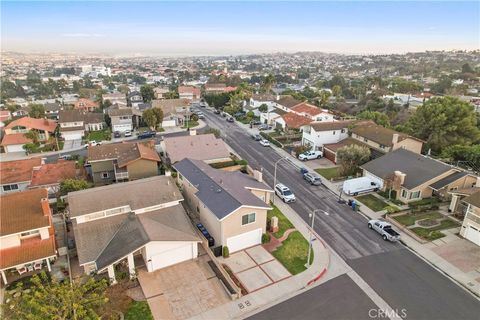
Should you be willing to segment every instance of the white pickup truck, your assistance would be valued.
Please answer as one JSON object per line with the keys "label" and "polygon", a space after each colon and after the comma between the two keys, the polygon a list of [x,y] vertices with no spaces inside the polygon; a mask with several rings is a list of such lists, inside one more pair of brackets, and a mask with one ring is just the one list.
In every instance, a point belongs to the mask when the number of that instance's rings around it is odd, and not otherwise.
{"label": "white pickup truck", "polygon": [[376,231],[381,234],[383,239],[386,241],[394,242],[400,240],[400,234],[398,233],[394,230],[393,229],[390,224],[384,221],[380,220],[370,220],[368,223],[368,228]]}
{"label": "white pickup truck", "polygon": [[299,155],[298,158],[303,161],[311,160],[321,158],[323,155],[324,154],[320,151],[315,151],[311,150],[313,151],[307,151]]}

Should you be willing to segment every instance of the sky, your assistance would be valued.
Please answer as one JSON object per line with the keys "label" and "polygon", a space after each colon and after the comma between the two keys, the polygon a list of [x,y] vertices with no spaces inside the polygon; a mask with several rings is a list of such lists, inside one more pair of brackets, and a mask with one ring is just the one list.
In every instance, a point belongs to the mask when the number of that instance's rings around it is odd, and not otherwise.
{"label": "sky", "polygon": [[405,2],[381,1],[327,2],[304,2],[300,1],[286,2],[265,1],[261,2],[212,2],[206,1],[184,2],[133,2],[128,1],[86,2],[75,1],[67,2],[26,2],[22,1],[10,2],[1,0],[1,51],[77,53],[103,53],[117,55],[152,55],[167,56],[190,55],[223,55],[280,52],[315,51],[352,54],[370,54],[399,53],[430,50],[471,50],[480,49],[480,2],[425,2],[421,1]]}

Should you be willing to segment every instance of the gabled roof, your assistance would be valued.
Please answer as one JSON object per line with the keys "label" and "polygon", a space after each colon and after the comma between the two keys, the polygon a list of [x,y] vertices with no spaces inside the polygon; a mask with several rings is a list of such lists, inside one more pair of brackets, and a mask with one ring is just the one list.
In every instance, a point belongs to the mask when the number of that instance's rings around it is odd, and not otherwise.
{"label": "gabled roof", "polygon": [[112,208],[116,208],[129,205],[132,211],[152,206],[159,204],[183,200],[182,196],[175,184],[173,178],[165,176],[157,176],[153,177],[136,180],[118,184],[114,184],[80,191],[72,192],[68,193],[68,201],[70,209],[70,216],[75,217]]}
{"label": "gabled roof", "polygon": [[326,131],[338,130],[348,128],[348,126],[353,122],[351,121],[333,121],[329,122],[313,122],[309,125],[317,132]]}
{"label": "gabled roof", "polygon": [[29,138],[23,133],[16,133],[12,134],[6,134],[2,140],[1,145],[4,146],[22,144],[32,143],[34,141],[33,140]]}
{"label": "gabled roof", "polygon": [[60,160],[55,163],[44,164],[39,167],[34,169],[32,173],[32,179],[29,187],[34,187],[45,186],[54,184],[58,184],[62,181],[66,179],[75,179],[77,175],[75,161]]}
{"label": "gabled roof", "polygon": [[41,202],[41,199],[48,197],[48,191],[44,188],[36,189],[19,192],[9,193],[0,197],[0,236],[5,236],[11,234],[19,233],[25,231],[37,229],[50,226],[49,217],[44,215]]}
{"label": "gabled roof", "polygon": [[291,108],[290,109],[298,113],[307,114],[311,116],[315,116],[324,112],[326,112],[320,108],[317,107],[306,102],[304,102],[299,104],[298,104]]}
{"label": "gabled roof", "polygon": [[200,92],[200,88],[195,87],[191,86],[179,86],[178,89],[178,93],[191,93],[197,96],[200,96],[201,90]]}
{"label": "gabled roof", "polygon": [[88,161],[90,162],[107,160],[116,159],[119,167],[123,167],[134,161],[141,159],[159,162],[161,161],[159,156],[153,147],[149,145],[149,142],[140,143],[140,142],[135,143],[127,142],[119,142],[121,143],[116,143],[93,146],[88,149]]}
{"label": "gabled roof", "polygon": [[445,187],[461,178],[462,178],[467,175],[467,173],[463,171],[456,171],[458,172],[453,172],[453,173],[434,183],[430,185],[431,188],[435,190],[439,190]]}
{"label": "gabled roof", "polygon": [[57,126],[57,123],[53,120],[43,119],[39,119],[28,117],[23,117],[9,123],[5,128],[5,129],[9,129],[13,128],[17,126],[20,126],[33,129],[41,130],[50,132],[54,132]]}
{"label": "gabled roof", "polygon": [[51,236],[48,238],[43,240],[39,237],[24,239],[21,241],[21,245],[0,250],[0,269],[6,269],[47,258],[56,256],[55,237]]}
{"label": "gabled roof", "polygon": [[85,124],[94,124],[103,123],[104,121],[104,115],[103,113],[95,112],[89,112],[84,114],[84,120]]}
{"label": "gabled roof", "polygon": [[42,158],[33,158],[29,159],[10,161],[0,163],[0,181],[1,185],[6,184],[22,182],[31,181],[32,177],[32,172],[34,167],[38,167],[42,165]]}
{"label": "gabled roof", "polygon": [[128,116],[132,116],[132,110],[129,108],[124,108],[112,109],[113,108],[109,109],[108,113],[110,117]]}
{"label": "gabled roof", "polygon": [[312,119],[311,119],[307,117],[298,115],[292,112],[288,112],[281,116],[284,121],[289,128],[297,129],[312,122]]}
{"label": "gabled roof", "polygon": [[378,177],[383,179],[398,170],[406,175],[403,186],[408,189],[412,189],[445,173],[452,169],[452,167],[441,162],[405,149],[401,148],[386,154],[361,166],[362,168]]}
{"label": "gabled roof", "polygon": [[152,108],[159,108],[163,110],[164,116],[166,116],[177,113],[176,112],[177,108],[186,108],[191,105],[189,104],[192,102],[188,99],[184,98],[180,99],[170,99],[156,100],[152,100]]}
{"label": "gabled roof", "polygon": [[230,154],[224,141],[215,137],[213,134],[204,134],[200,135],[194,135],[174,137],[164,137],[165,150],[172,164],[185,158],[189,158],[197,160],[211,160],[224,158],[228,158]]}
{"label": "gabled roof", "polygon": [[281,105],[289,109],[290,109],[299,104],[303,102],[301,101],[296,99],[291,96],[287,95],[288,96],[282,96],[277,102],[277,104]]}
{"label": "gabled roof", "polygon": [[469,204],[478,208],[480,208],[480,190],[463,199],[463,201]]}
{"label": "gabled roof", "polygon": [[394,134],[398,134],[398,140],[399,142],[408,138],[423,142],[422,140],[413,137],[403,133],[378,125],[371,121],[366,122],[360,122],[355,126],[351,130],[351,132],[356,134],[367,139],[378,143],[382,145],[388,146],[392,146],[394,142],[392,142]]}
{"label": "gabled roof", "polygon": [[251,206],[269,209],[270,207],[263,201],[252,193],[248,188],[272,191],[265,183],[258,181],[252,177],[237,171],[231,172],[212,168],[203,161],[188,159],[184,159],[176,163],[173,167],[198,190],[196,195],[203,204],[220,220],[221,220],[242,206]]}
{"label": "gabled roof", "polygon": [[79,110],[63,110],[59,111],[59,123],[76,122],[80,122],[84,121],[84,114]]}

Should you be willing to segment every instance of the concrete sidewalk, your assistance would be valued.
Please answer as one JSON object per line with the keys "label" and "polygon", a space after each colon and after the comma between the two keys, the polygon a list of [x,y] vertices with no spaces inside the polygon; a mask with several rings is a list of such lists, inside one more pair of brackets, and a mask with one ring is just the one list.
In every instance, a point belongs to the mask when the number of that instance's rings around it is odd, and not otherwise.
{"label": "concrete sidewalk", "polygon": [[[204,320],[217,319],[243,319],[255,313],[268,308],[282,301],[304,292],[317,284],[321,283],[330,263],[330,253],[323,241],[314,234],[314,239],[312,242],[312,249],[314,253],[314,259],[312,264],[308,269],[301,273],[244,296],[237,300],[231,301],[216,308],[189,319],[200,319]],[[278,200],[277,206],[292,223],[298,231],[300,231],[307,240],[310,238],[310,228],[288,205]]]}

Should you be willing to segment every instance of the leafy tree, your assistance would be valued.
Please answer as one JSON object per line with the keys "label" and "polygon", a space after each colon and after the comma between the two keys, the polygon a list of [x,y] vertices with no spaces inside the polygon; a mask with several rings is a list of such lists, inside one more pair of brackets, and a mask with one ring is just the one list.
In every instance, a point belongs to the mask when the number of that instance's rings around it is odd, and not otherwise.
{"label": "leafy tree", "polygon": [[341,148],[337,150],[337,159],[340,164],[340,171],[342,175],[346,176],[355,174],[358,170],[359,166],[369,161],[370,157],[370,150],[366,147],[355,145],[350,145]]}
{"label": "leafy tree", "polygon": [[320,92],[320,96],[319,103],[321,107],[322,107],[326,106],[329,100],[329,98],[331,95],[331,93],[329,91],[323,90]]}
{"label": "leafy tree", "polygon": [[[107,283],[105,279],[98,281],[91,277],[84,281],[77,281],[70,283],[68,280],[61,282],[54,280],[49,280],[45,272],[31,276],[31,284],[30,291],[23,291],[21,295],[9,295],[7,302],[2,309],[5,319],[27,319],[31,320],[54,319],[99,319],[101,315],[97,314],[97,309],[106,304],[108,300],[105,295],[105,290],[107,287]],[[17,287],[21,292],[23,285],[20,281]]]}
{"label": "leafy tree", "polygon": [[360,113],[357,116],[358,119],[371,120],[375,122],[377,124],[386,127],[390,127],[390,122],[389,118],[386,114],[382,112],[365,110]]}
{"label": "leafy tree", "polygon": [[442,157],[448,158],[454,161],[467,161],[473,164],[480,169],[480,143],[475,145],[468,146],[462,145],[447,146],[442,152]]}
{"label": "leafy tree", "polygon": [[39,142],[39,135],[38,131],[34,130],[31,130],[25,133],[24,134],[25,137],[32,140],[33,144],[37,145]]}
{"label": "leafy tree", "polygon": [[33,118],[38,118],[36,119],[43,118],[45,115],[45,108],[43,105],[39,104],[32,104],[28,107],[30,108],[29,112],[29,116]]}
{"label": "leafy tree", "polygon": [[152,85],[146,85],[148,84],[141,86],[140,91],[144,102],[147,103],[151,102],[154,98],[155,97],[153,87]]}
{"label": "leafy tree", "polygon": [[339,98],[342,94],[342,88],[338,85],[336,85],[332,87],[332,92],[333,96],[336,96],[334,97]]}
{"label": "leafy tree", "polygon": [[267,104],[261,104],[258,109],[260,112],[264,113],[268,112],[268,108]]}
{"label": "leafy tree", "polygon": [[272,74],[268,74],[264,79],[261,87],[263,92],[270,93],[273,86],[275,85],[276,81],[275,76]]}
{"label": "leafy tree", "polygon": [[175,99],[179,98],[179,95],[177,91],[170,91],[164,94],[163,95],[164,98],[167,99]]}
{"label": "leafy tree", "polygon": [[443,76],[435,83],[431,86],[431,91],[438,94],[443,94],[449,89],[452,87],[452,80],[447,76]]}
{"label": "leafy tree", "polygon": [[72,192],[87,189],[91,187],[90,183],[83,179],[64,179],[60,184],[60,195],[62,196],[66,195],[70,192]]}
{"label": "leafy tree", "polygon": [[142,116],[143,120],[147,126],[151,129],[157,128],[156,127],[157,121],[157,117],[155,111],[153,110],[157,108],[152,108],[144,111]]}
{"label": "leafy tree", "polygon": [[2,79],[0,83],[1,93],[0,95],[2,100],[18,97],[25,97],[25,93],[23,88],[13,82],[9,81],[5,81]]}
{"label": "leafy tree", "polygon": [[218,138],[222,135],[221,134],[220,130],[213,128],[207,128],[209,129],[205,130],[203,134],[214,134],[215,137]]}
{"label": "leafy tree", "polygon": [[248,111],[246,114],[247,117],[249,118],[253,118],[255,116],[253,111]]}
{"label": "leafy tree", "polygon": [[440,98],[433,98],[418,107],[416,111],[409,119],[406,126],[415,136],[426,141],[426,146],[432,149],[432,151],[437,153],[441,152],[443,148],[454,145],[470,145],[474,143],[478,143],[480,138],[480,131],[477,126],[477,118],[473,106],[457,98],[448,96]]}
{"label": "leafy tree", "polygon": [[152,108],[153,111],[155,115],[156,120],[155,125],[155,127],[158,128],[161,124],[163,121],[164,116],[163,111],[162,109],[158,108]]}
{"label": "leafy tree", "polygon": [[469,63],[466,63],[462,65],[462,72],[463,74],[468,73],[473,73],[475,72],[472,67],[471,67]]}

